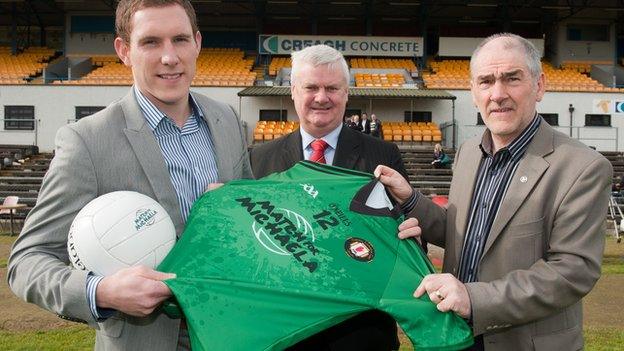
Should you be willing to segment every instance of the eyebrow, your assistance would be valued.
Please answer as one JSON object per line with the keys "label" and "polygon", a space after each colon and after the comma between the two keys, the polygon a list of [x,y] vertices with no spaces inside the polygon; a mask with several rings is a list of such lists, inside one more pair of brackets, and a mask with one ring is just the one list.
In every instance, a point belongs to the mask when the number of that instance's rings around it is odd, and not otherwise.
{"label": "eyebrow", "polygon": [[[150,35],[138,39],[139,42],[143,42],[149,40],[155,40],[159,41],[163,39],[162,38],[158,36],[148,36]],[[192,35],[184,33],[179,33],[181,34],[174,35],[173,38],[180,39],[178,38],[183,38],[188,39],[192,38]]]}
{"label": "eyebrow", "polygon": [[[503,72],[501,75],[501,78],[505,79],[510,77],[515,76],[522,73],[523,72],[521,69],[517,69],[512,71],[507,72]],[[489,75],[485,75],[479,76],[478,75],[477,80],[482,81],[480,80],[494,79],[496,75],[492,74],[487,74]]]}

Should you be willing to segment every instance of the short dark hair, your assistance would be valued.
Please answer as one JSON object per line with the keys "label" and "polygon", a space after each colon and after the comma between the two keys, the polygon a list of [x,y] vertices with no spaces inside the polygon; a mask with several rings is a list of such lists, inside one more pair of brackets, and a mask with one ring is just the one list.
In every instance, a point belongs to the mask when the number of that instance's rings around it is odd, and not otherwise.
{"label": "short dark hair", "polygon": [[194,35],[198,30],[197,20],[195,11],[190,1],[186,0],[120,0],[117,7],[115,25],[117,36],[129,44],[132,30],[132,17],[136,12],[145,8],[154,7],[163,7],[171,5],[180,5],[185,11],[190,21]]}

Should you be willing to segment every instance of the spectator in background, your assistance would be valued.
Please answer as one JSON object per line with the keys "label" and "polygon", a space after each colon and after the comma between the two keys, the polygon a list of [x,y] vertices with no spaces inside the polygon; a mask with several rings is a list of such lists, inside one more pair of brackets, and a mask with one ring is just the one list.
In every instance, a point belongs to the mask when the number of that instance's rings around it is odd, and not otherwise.
{"label": "spectator in background", "polygon": [[370,126],[370,121],[368,118],[367,113],[362,113],[362,117],[360,121],[360,125],[361,131],[365,134],[369,134],[371,133]]}
{"label": "spectator in background", "polygon": [[431,163],[434,167],[438,169],[443,168],[447,168],[452,162],[452,161],[448,155],[443,151],[441,144],[437,143],[434,147],[434,159]]}
{"label": "spectator in background", "polygon": [[358,131],[362,132],[361,126],[359,121],[360,119],[358,115],[353,115],[349,124],[348,125],[349,128]]}
{"label": "spectator in background", "polygon": [[375,114],[371,114],[370,128],[370,132],[371,136],[379,138],[381,136],[382,130],[382,124]]}

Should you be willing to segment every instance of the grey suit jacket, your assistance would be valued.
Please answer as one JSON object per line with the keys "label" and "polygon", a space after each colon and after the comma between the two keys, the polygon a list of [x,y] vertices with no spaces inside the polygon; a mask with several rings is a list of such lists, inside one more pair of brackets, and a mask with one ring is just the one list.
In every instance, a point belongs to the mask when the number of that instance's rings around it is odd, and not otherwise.
{"label": "grey suit jacket", "polygon": [[[166,209],[173,221],[178,236],[182,233],[184,225],[176,195],[158,143],[146,122],[131,90],[125,97],[92,116],[60,129],[56,137],[56,154],[44,179],[37,203],[27,218],[24,227],[11,252],[8,267],[8,282],[15,294],[27,301],[38,305],[68,319],[83,321],[96,329],[96,349],[117,350],[176,350],[180,319],[172,319],[157,311],[145,319],[118,314],[101,323],[94,319],[89,309],[86,296],[86,272],[68,267],[67,236],[71,222],[79,210],[97,196],[119,190],[137,191],[155,199]],[[203,112],[211,133],[217,159],[219,182],[226,182],[233,179],[252,177],[243,129],[231,107],[201,95],[193,94]]]}
{"label": "grey suit jacket", "polygon": [[[577,350],[583,348],[581,299],[590,291],[599,277],[604,245],[604,226],[613,168],[603,156],[581,143],[553,130],[543,120],[514,175],[490,231],[478,269],[478,282],[466,284],[472,305],[474,334],[484,334],[485,350]],[[453,179],[450,191],[448,208],[445,212],[422,195],[411,215],[419,219],[424,238],[432,243],[445,248],[443,271],[456,274],[462,249],[477,172],[481,160],[480,137],[466,142],[456,154]]]}

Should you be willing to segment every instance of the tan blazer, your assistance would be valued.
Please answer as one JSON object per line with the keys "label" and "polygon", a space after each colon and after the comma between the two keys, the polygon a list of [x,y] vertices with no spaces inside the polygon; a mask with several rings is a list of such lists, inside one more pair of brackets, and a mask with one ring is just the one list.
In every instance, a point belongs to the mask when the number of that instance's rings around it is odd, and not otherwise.
{"label": "tan blazer", "polygon": [[[59,129],[56,138],[56,154],[44,179],[37,203],[27,218],[23,229],[11,252],[8,267],[8,282],[15,294],[27,301],[38,305],[67,319],[85,322],[96,329],[96,350],[176,350],[180,320],[156,312],[146,318],[136,318],[119,313],[101,323],[96,322],[89,310],[86,295],[86,272],[68,268],[67,235],[71,222],[79,210],[97,196],[117,190],[137,191],[156,199],[167,211],[173,221],[178,235],[182,233],[184,225],[179,205],[160,147],[142,114],[131,90],[125,97],[90,117]],[[231,107],[201,95],[194,94],[209,126],[216,154],[219,182],[225,182],[235,178],[252,178],[243,130]]]}
{"label": "tan blazer", "polygon": [[[605,158],[585,145],[558,132],[543,121],[515,173],[492,226],[479,265],[478,282],[466,284],[471,300],[475,335],[484,334],[485,350],[577,350],[583,348],[581,299],[590,291],[599,277],[604,245],[604,227],[613,169]],[[466,141],[456,153],[453,179],[450,190],[448,210],[443,211],[422,195],[419,199],[416,207],[410,215],[419,219],[425,240],[445,248],[443,271],[456,274],[462,249],[476,176],[482,154],[478,146],[481,138]]]}

